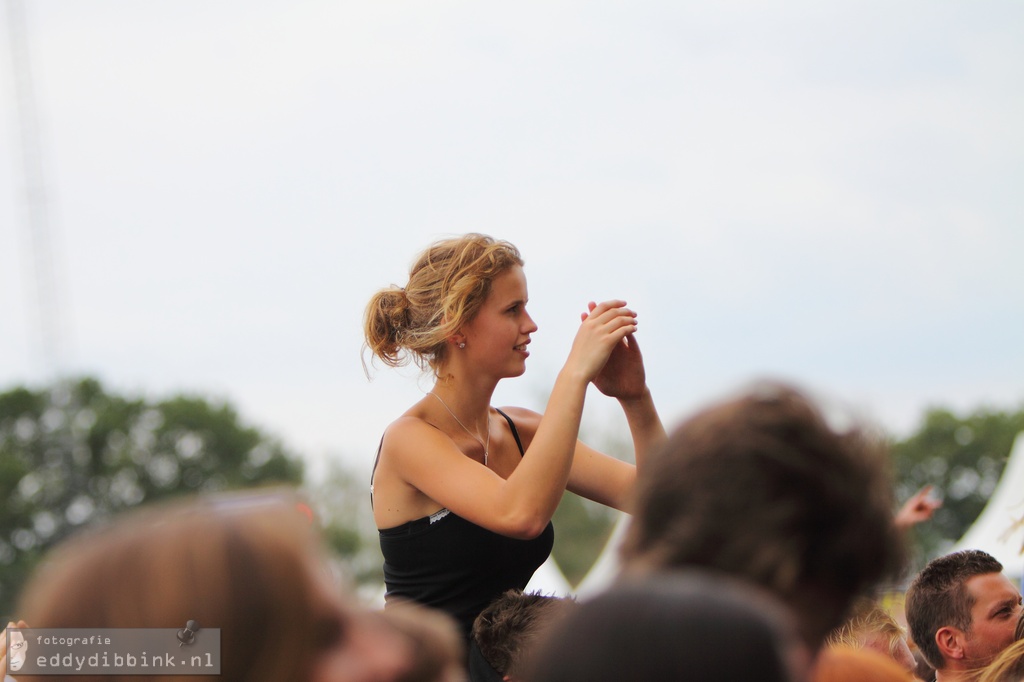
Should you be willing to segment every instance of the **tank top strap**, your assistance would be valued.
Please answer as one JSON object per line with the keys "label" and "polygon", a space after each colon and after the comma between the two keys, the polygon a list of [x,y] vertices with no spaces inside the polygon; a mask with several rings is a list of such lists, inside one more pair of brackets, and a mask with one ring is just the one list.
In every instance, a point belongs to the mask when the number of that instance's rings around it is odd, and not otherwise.
{"label": "tank top strap", "polygon": [[374,490],[373,481],[376,469],[379,463],[379,461],[383,443],[384,435],[382,435],[376,454],[373,466],[371,471],[370,482],[369,486],[371,507],[372,509],[373,501],[373,494]]}
{"label": "tank top strap", "polygon": [[508,423],[513,436],[517,444],[521,457],[525,454],[517,429],[512,419],[508,415],[498,408],[494,408]]}

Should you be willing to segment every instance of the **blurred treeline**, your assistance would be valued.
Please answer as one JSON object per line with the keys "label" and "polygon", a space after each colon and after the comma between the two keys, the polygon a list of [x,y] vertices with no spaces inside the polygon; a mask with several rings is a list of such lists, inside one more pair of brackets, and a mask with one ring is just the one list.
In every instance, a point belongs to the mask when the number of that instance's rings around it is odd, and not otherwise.
{"label": "blurred treeline", "polygon": [[[159,401],[112,395],[96,380],[87,378],[35,390],[21,386],[0,393],[0,614],[12,615],[19,589],[47,549],[77,530],[135,506],[175,496],[280,484],[301,487],[315,509],[329,547],[338,555],[352,582],[371,590],[382,584],[381,561],[368,498],[368,482],[336,464],[321,483],[304,484],[302,458],[255,427],[243,423],[232,406],[197,396],[182,395]],[[913,568],[948,548],[978,516],[998,482],[1017,433],[1024,431],[1024,407],[1012,412],[983,407],[962,416],[940,408],[927,411],[916,434],[891,443],[898,499],[902,501],[925,484],[933,485],[945,502],[932,521],[918,527],[913,534]],[[556,515],[555,559],[572,585],[581,580],[606,543],[616,513],[567,493]],[[595,443],[618,457],[631,458],[629,441]]]}

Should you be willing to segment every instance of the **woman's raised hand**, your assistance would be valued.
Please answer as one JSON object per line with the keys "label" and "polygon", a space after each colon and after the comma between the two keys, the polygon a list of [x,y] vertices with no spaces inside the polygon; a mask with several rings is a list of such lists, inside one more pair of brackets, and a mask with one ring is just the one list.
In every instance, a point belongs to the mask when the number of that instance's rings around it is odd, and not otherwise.
{"label": "woman's raised hand", "polygon": [[[624,339],[615,345],[606,363],[594,380],[594,385],[605,395],[622,400],[632,400],[641,398],[647,391],[645,371],[642,355],[634,335],[628,333]],[[591,312],[597,305],[592,301],[587,307]],[[585,320],[589,313],[582,313],[581,318]]]}
{"label": "woman's raised hand", "polygon": [[918,524],[931,519],[937,509],[942,506],[942,501],[932,496],[933,485],[926,485],[919,490],[910,498],[906,501],[896,515],[894,522],[897,527],[906,530]]}
{"label": "woman's raised hand", "polygon": [[625,301],[613,300],[597,304],[589,303],[589,312],[582,315],[582,323],[573,342],[565,367],[578,372],[587,381],[593,381],[599,375],[613,353],[626,337],[636,331],[636,314],[625,306]]}

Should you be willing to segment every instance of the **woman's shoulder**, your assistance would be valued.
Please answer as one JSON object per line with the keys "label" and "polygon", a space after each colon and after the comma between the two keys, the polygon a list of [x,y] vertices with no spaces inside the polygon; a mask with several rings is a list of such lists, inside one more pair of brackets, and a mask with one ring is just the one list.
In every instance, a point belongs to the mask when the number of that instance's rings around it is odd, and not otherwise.
{"label": "woman's shoulder", "polygon": [[410,439],[417,440],[445,435],[439,429],[413,410],[409,410],[396,419],[387,426],[384,433],[382,442],[384,447],[404,442]]}
{"label": "woman's shoulder", "polygon": [[421,452],[424,446],[428,447],[445,444],[450,439],[441,431],[426,419],[424,414],[417,411],[414,407],[401,415],[386,427],[382,436],[380,449],[383,457],[390,458],[409,452]]}
{"label": "woman's shoulder", "polygon": [[385,442],[403,439],[408,436],[421,437],[425,433],[435,432],[440,433],[439,429],[435,426],[429,418],[429,412],[426,408],[425,401],[421,400],[411,406],[386,427],[383,436]]}

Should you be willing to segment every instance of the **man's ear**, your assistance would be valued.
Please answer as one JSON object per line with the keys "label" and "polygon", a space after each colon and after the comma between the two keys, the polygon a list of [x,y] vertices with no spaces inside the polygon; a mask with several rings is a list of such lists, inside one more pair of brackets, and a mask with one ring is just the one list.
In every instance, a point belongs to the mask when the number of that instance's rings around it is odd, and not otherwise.
{"label": "man's ear", "polygon": [[935,640],[937,645],[945,660],[962,660],[965,656],[963,642],[964,636],[962,631],[957,628],[950,626],[946,626],[939,629],[935,635]]}

